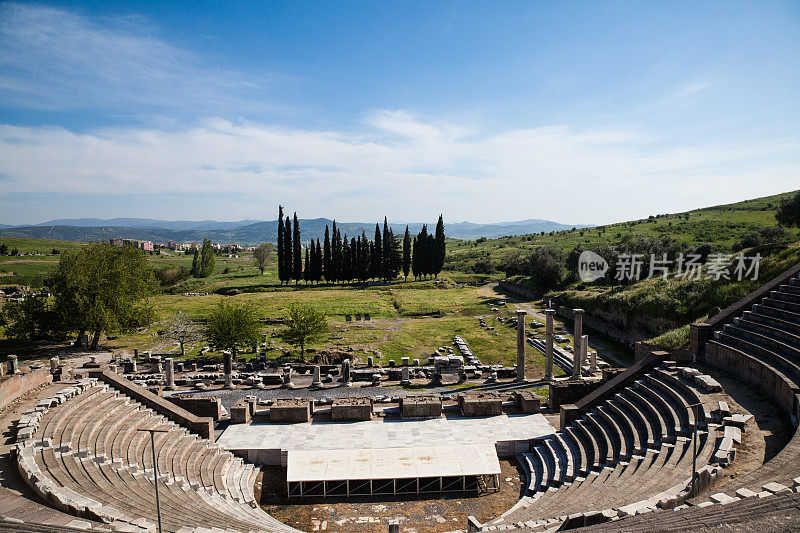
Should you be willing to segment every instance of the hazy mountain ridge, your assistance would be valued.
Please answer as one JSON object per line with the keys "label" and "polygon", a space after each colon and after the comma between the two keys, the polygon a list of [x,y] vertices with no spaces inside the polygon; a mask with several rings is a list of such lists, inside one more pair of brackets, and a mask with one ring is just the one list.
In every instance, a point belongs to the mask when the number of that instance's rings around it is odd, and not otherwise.
{"label": "hazy mountain ridge", "polygon": [[[252,222],[248,220],[237,222],[197,221],[164,221],[151,219],[121,218],[107,220],[86,218],[57,220],[30,226],[11,226],[0,229],[0,237],[46,238],[79,241],[98,241],[115,237],[122,237],[161,242],[197,242],[209,237],[213,242],[255,245],[261,242],[277,242],[277,220]],[[460,239],[493,238],[502,236],[554,231],[579,227],[590,227],[585,225],[570,225],[538,219],[497,224],[479,224],[468,222],[444,223],[448,237]],[[331,226],[333,221],[325,218],[299,220],[303,239],[322,239],[326,225]],[[375,223],[357,222],[336,222],[341,232],[351,237],[365,233],[370,240],[374,235]],[[407,224],[412,233],[416,234],[424,223],[389,223],[395,234],[402,235]],[[435,228],[435,220],[427,223],[431,231]]]}

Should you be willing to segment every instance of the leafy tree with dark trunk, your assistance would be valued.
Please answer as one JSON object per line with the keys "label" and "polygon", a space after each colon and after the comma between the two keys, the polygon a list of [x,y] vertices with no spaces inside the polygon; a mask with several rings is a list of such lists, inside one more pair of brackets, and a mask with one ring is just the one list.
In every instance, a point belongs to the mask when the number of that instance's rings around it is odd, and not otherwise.
{"label": "leafy tree with dark trunk", "polygon": [[783,226],[790,227],[795,226],[800,228],[800,190],[791,197],[782,199],[775,217],[778,223]]}
{"label": "leafy tree with dark trunk", "polygon": [[205,330],[205,337],[209,344],[219,350],[232,350],[235,359],[238,347],[247,347],[255,345],[261,341],[261,326],[253,306],[249,304],[239,305],[232,303],[228,304],[221,299],[216,308],[212,311],[207,320]]}
{"label": "leafy tree with dark trunk", "polygon": [[411,265],[411,260],[412,248],[411,239],[408,226],[406,226],[403,241],[403,251],[402,268],[404,276],[406,282],[410,271]]}
{"label": "leafy tree with dark trunk", "polygon": [[294,220],[293,229],[293,241],[292,245],[293,255],[293,275],[296,284],[302,279],[303,271],[301,241],[301,234],[298,219],[295,211],[293,219]]}
{"label": "leafy tree with dark trunk", "polygon": [[304,361],[304,353],[306,344],[317,339],[329,331],[325,313],[318,311],[312,307],[303,305],[293,305],[290,309],[288,316],[284,319],[287,329],[283,334],[283,337],[288,343],[301,349],[301,361]]}
{"label": "leafy tree with dark trunk", "polygon": [[261,243],[253,252],[253,261],[255,265],[260,271],[262,276],[270,261],[273,248],[271,243]]}
{"label": "leafy tree with dark trunk", "polygon": [[157,290],[158,285],[146,255],[142,250],[130,246],[116,247],[106,243],[89,244],[77,251],[64,252],[55,271],[47,282],[53,294],[55,309],[65,330],[79,332],[78,339],[87,331],[93,333],[91,348],[96,350],[102,332],[128,332],[152,323],[154,313],[147,298]]}
{"label": "leafy tree with dark trunk", "polygon": [[284,254],[284,230],[283,209],[282,205],[279,205],[278,230],[277,243],[278,265],[278,273],[279,281],[282,282],[286,281],[285,257]]}

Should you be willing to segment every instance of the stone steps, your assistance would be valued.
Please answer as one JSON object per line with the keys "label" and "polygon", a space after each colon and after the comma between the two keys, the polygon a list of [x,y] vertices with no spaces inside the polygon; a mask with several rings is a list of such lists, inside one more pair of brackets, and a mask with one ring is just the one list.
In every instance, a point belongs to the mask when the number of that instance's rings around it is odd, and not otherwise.
{"label": "stone steps", "polygon": [[[91,509],[103,510],[108,516],[106,521],[116,518],[130,527],[137,520],[151,524],[155,521],[154,474],[150,435],[137,429],[158,427],[168,431],[155,434],[155,449],[158,468],[163,522],[166,530],[175,531],[190,525],[241,531],[295,531],[262,511],[255,501],[252,485],[259,471],[207,440],[201,439],[126,397],[102,387],[93,387],[71,400],[50,410],[42,419],[36,437],[29,442],[25,465],[33,471],[40,470],[47,479],[47,489],[53,493],[66,490],[77,503],[74,512],[86,514]],[[34,441],[42,445],[34,448]]]}
{"label": "stone steps", "polygon": [[[573,513],[588,513],[613,508],[624,514],[630,509],[653,508],[661,501],[671,501],[688,484],[692,462],[692,434],[696,424],[698,428],[698,469],[712,462],[717,448],[717,425],[706,422],[713,400],[679,377],[680,370],[663,368],[655,370],[576,420],[562,431],[541,440],[523,459],[529,474],[528,494],[516,506],[490,525],[503,528],[522,523],[559,524],[558,519]],[[697,421],[687,406],[702,402]]]}

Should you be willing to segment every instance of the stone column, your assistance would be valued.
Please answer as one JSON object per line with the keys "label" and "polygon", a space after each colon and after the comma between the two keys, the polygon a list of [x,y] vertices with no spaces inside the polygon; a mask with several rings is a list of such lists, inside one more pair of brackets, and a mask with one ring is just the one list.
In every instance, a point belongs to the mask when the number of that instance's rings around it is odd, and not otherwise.
{"label": "stone column", "polygon": [[374,365],[374,360],[373,356],[368,356],[367,359],[367,364],[369,368],[372,368]]}
{"label": "stone column", "polygon": [[311,387],[317,388],[322,386],[321,377],[321,370],[319,365],[315,365],[313,371],[313,378],[312,380]]}
{"label": "stone column", "polygon": [[174,371],[174,362],[173,358],[164,358],[165,380],[165,390],[175,390]]}
{"label": "stone column", "polygon": [[408,386],[411,384],[410,379],[410,374],[409,367],[405,365],[402,369],[402,375],[401,386]]}
{"label": "stone column", "polygon": [[588,355],[588,335],[582,335],[581,348],[581,362],[583,367],[587,363]]}
{"label": "stone column", "polygon": [[19,372],[18,359],[17,355],[9,355],[7,359],[8,361],[8,375],[18,374]]}
{"label": "stone column", "polygon": [[353,385],[351,379],[351,363],[350,359],[345,359],[342,364],[342,386],[347,387],[352,387]]}
{"label": "stone column", "polygon": [[391,533],[400,533],[400,524],[396,521],[390,521],[388,525],[388,532]]}
{"label": "stone column", "polygon": [[525,368],[525,318],[526,312],[522,310],[516,310],[517,324],[517,374],[516,381],[526,381]]}
{"label": "stone column", "polygon": [[224,360],[224,372],[225,388],[232,388],[232,377],[233,361],[233,357],[231,352],[227,351],[223,352]]}
{"label": "stone column", "polygon": [[58,371],[59,363],[59,356],[55,356],[50,358],[50,369],[51,373],[55,373]]}
{"label": "stone column", "polygon": [[546,323],[545,335],[546,349],[546,366],[544,379],[549,380],[553,378],[554,343],[553,321],[553,317],[556,311],[552,309],[545,309]]}
{"label": "stone column", "polygon": [[[597,354],[596,350],[594,350],[590,352],[590,371],[593,373],[597,372]],[[587,348],[588,346],[588,341],[587,343]]]}
{"label": "stone column", "polygon": [[574,327],[573,336],[574,340],[573,347],[573,377],[580,377],[581,373],[582,335],[582,318],[584,313],[584,309],[574,309],[573,312]]}

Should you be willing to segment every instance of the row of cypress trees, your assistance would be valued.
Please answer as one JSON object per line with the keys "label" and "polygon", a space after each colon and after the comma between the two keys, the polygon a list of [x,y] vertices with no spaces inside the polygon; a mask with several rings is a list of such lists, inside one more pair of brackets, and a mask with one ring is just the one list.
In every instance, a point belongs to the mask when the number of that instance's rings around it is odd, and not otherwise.
{"label": "row of cypress trees", "polygon": [[412,271],[415,278],[438,276],[444,264],[445,252],[445,237],[443,220],[440,214],[435,235],[429,235],[425,224],[413,242],[407,226],[401,243],[384,218],[383,231],[377,223],[373,240],[369,240],[364,232],[360,236],[348,238],[347,234],[342,235],[334,220],[331,229],[326,225],[323,243],[318,239],[310,241],[302,257],[301,234],[296,212],[292,218],[283,215],[283,207],[279,206],[278,223],[278,272],[281,283],[288,283],[293,279],[297,285],[301,279],[307,282],[337,282],[366,281],[370,279],[393,280],[402,272],[405,280]]}

